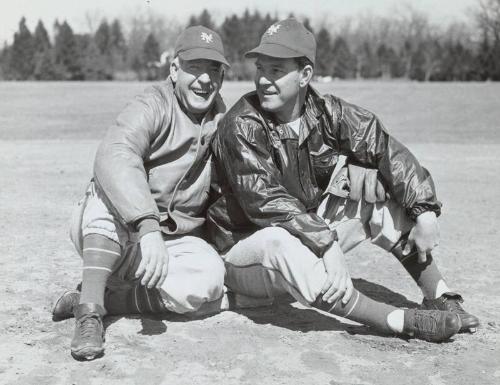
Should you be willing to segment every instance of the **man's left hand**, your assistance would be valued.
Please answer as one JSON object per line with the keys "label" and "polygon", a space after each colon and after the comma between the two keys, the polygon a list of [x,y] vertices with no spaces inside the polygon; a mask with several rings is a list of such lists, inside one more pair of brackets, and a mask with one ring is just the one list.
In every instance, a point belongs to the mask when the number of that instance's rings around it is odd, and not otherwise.
{"label": "man's left hand", "polygon": [[439,244],[440,232],[436,214],[430,210],[419,215],[416,219],[416,224],[410,232],[407,243],[402,254],[408,255],[415,246],[418,253],[418,263],[425,263],[427,260],[427,253],[431,251]]}

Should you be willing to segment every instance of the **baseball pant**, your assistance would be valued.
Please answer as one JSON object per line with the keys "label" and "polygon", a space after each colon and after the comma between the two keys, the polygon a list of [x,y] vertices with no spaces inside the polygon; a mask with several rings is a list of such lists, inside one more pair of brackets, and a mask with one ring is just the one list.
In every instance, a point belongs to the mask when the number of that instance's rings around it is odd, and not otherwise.
{"label": "baseball pant", "polygon": [[[202,307],[210,307],[211,303],[218,304],[223,294],[224,277],[225,271],[223,261],[213,247],[200,237],[189,235],[163,235],[169,256],[169,268],[167,277],[159,291],[166,310],[178,313],[184,313],[195,312]],[[83,200],[78,205],[74,212],[70,232],[70,237],[81,257],[82,254],[83,237],[92,234],[98,234],[106,237],[121,245],[121,258],[115,267],[111,276],[108,280],[108,287],[117,290],[124,286],[135,286],[138,281],[135,277],[135,273],[141,261],[141,254],[138,234],[130,231],[119,222],[107,208],[93,184],[91,184]]]}
{"label": "baseball pant", "polygon": [[[327,276],[323,261],[319,258],[297,238],[281,227],[269,227],[258,231],[235,245],[223,256],[226,267],[226,285],[234,292],[257,298],[271,298],[288,293],[301,303],[309,305],[317,299]],[[362,201],[358,202],[333,196],[329,196],[322,206],[322,214],[329,226],[337,231],[341,248],[345,253],[367,239],[386,250],[390,250],[400,240],[401,236],[409,231],[412,225],[404,210],[394,201],[372,204]]]}

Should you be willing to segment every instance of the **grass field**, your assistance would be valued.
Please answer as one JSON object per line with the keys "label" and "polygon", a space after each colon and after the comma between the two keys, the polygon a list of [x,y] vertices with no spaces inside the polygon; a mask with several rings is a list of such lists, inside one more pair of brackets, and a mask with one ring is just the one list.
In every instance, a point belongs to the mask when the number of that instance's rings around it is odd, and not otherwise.
{"label": "grass field", "polygon": [[[226,312],[201,320],[187,320],[178,316],[168,320],[144,317],[115,317],[107,321],[106,354],[101,360],[79,364],[69,355],[69,345],[73,331],[73,321],[51,322],[50,311],[54,300],[67,288],[74,287],[79,280],[81,262],[67,239],[68,222],[72,206],[78,199],[90,177],[95,150],[107,127],[128,100],[148,85],[141,83],[0,83],[0,243],[2,247],[0,291],[0,384],[309,384],[500,384],[500,298],[500,262],[498,255],[500,206],[498,202],[500,191],[500,83],[430,84],[394,82],[337,82],[317,85],[322,92],[330,92],[373,111],[383,120],[388,130],[412,149],[434,176],[439,197],[444,203],[441,225],[442,238],[436,256],[449,285],[463,294],[466,308],[481,318],[482,325],[477,333],[456,335],[451,342],[438,345],[420,341],[376,335],[366,328],[350,324],[295,304],[282,303],[269,308],[240,312]],[[349,264],[357,286],[380,300],[411,307],[422,300],[416,286],[395,260],[369,244],[364,244],[349,255]],[[252,90],[252,83],[226,83],[222,92],[230,106],[244,91]]]}

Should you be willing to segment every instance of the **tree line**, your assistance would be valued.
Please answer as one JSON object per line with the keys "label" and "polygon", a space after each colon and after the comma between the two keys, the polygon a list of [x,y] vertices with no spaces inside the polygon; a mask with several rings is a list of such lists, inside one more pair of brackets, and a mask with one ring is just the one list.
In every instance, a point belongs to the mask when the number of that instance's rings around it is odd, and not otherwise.
{"label": "tree line", "polygon": [[[389,17],[362,16],[335,21],[325,20],[314,28],[308,19],[301,20],[316,35],[317,44],[316,75],[327,80],[332,78],[349,79],[392,79],[399,78],[423,81],[437,81],[500,80],[500,0],[479,0],[477,8],[471,15],[469,23],[456,23],[444,27],[431,22],[426,15],[408,6],[400,12]],[[153,80],[163,78],[167,75],[176,37],[187,26],[157,15],[139,16],[126,23],[126,29],[120,20],[102,20],[91,33],[77,34],[66,21],[53,23],[52,39],[41,20],[32,33],[27,26],[25,18],[21,19],[11,45],[5,44],[0,53],[0,80]],[[208,10],[204,10],[198,15],[192,15],[186,25],[202,25],[220,32],[231,67],[225,77],[238,80],[251,79],[254,65],[243,58],[244,53],[258,44],[260,37],[267,27],[279,19],[275,16],[246,10],[242,15],[229,15],[218,25]]]}

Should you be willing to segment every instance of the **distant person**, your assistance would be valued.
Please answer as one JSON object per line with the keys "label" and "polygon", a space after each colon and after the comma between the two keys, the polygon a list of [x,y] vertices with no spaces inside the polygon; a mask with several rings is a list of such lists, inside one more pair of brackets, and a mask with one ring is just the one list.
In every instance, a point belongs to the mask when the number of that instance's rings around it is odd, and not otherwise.
{"label": "distant person", "polygon": [[[382,124],[373,114],[332,95],[321,96],[310,84],[314,71],[316,44],[314,37],[301,23],[292,18],[272,24],[263,35],[259,46],[245,55],[256,60],[255,91],[245,95],[232,107],[221,121],[212,145],[222,194],[208,211],[208,227],[213,240],[226,263],[226,286],[232,291],[255,297],[274,297],[284,293],[292,294],[300,302],[373,327],[381,332],[394,333],[436,342],[447,340],[457,332],[477,327],[479,319],[461,309],[461,295],[450,291],[438,269],[431,253],[439,241],[438,217],[441,205],[437,199],[432,178],[408,149],[387,133]],[[372,300],[353,288],[343,253],[367,239],[395,255],[421,289],[424,296],[422,309],[405,310]],[[341,159],[347,159],[347,167],[339,168]],[[324,192],[333,192],[337,196],[329,194],[325,202]],[[344,188],[350,184],[350,193]]]}
{"label": "distant person", "polygon": [[74,335],[71,345],[71,354],[78,360],[91,360],[103,354],[104,333],[102,320],[105,315],[129,313],[161,313],[167,311],[178,313],[198,312],[214,303],[216,307],[223,294],[224,266],[219,254],[205,241],[202,230],[205,220],[208,193],[211,180],[211,166],[209,146],[219,119],[225,111],[225,106],[219,94],[223,80],[224,67],[228,65],[221,40],[217,33],[205,27],[188,27],[178,38],[169,77],[166,81],[151,87],[129,104],[119,115],[102,142],[96,154],[93,179],[75,214],[71,237],[83,261],[81,291],[68,291],[58,300],[53,311],[54,319],[76,318]]}

